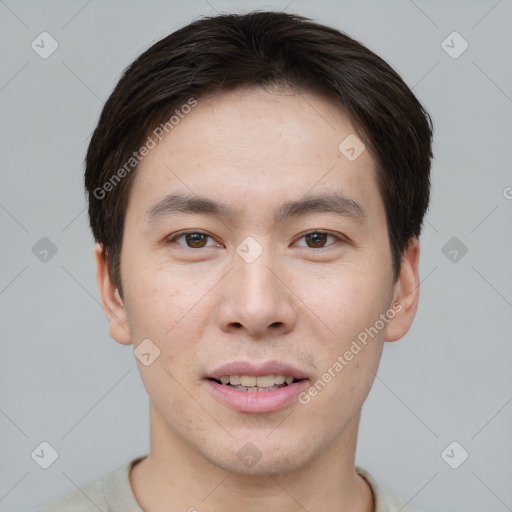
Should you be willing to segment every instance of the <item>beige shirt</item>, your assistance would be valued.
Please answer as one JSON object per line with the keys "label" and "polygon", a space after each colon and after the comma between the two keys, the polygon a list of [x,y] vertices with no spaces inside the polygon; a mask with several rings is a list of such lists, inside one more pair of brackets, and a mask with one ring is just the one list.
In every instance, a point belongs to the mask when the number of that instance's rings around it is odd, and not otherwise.
{"label": "beige shirt", "polygon": [[[126,465],[115,471],[109,473],[102,479],[89,484],[42,509],[35,511],[36,512],[143,512],[135,497],[130,484],[129,475],[131,467],[146,456],[142,456],[132,460]],[[355,471],[368,482],[374,494],[375,505],[375,512],[421,512],[405,505],[404,501],[385,489],[379,486],[368,472],[357,466]]]}

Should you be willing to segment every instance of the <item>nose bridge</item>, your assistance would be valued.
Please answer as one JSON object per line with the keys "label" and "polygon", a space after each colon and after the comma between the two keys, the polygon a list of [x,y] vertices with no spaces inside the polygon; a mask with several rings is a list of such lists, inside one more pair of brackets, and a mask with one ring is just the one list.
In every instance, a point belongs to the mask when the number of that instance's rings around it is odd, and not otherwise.
{"label": "nose bridge", "polygon": [[276,280],[275,271],[272,270],[275,264],[269,250],[265,250],[253,261],[247,261],[240,257],[235,265],[235,278],[239,284],[240,290],[246,298],[248,304],[252,303],[259,304],[261,299],[265,300],[267,304],[269,300],[275,300],[276,290],[277,285]]}
{"label": "nose bridge", "polygon": [[243,326],[253,334],[262,333],[267,329],[279,327],[284,330],[289,329],[294,321],[295,314],[290,303],[290,292],[277,276],[279,263],[270,250],[253,239],[243,241],[237,248],[233,263],[234,268],[228,275],[229,282],[224,300],[222,320],[225,328],[231,325]]}

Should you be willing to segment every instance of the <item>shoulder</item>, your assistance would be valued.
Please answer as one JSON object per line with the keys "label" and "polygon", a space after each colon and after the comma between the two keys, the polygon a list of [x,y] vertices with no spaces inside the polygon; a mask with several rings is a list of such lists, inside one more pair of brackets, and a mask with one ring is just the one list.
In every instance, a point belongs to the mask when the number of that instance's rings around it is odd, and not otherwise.
{"label": "shoulder", "polygon": [[356,472],[366,480],[370,486],[374,495],[375,507],[375,512],[423,512],[417,509],[414,509],[410,506],[400,497],[389,490],[379,485],[371,474],[367,471],[356,465]]}
{"label": "shoulder", "polygon": [[103,479],[94,481],[51,503],[44,508],[37,509],[31,512],[142,512],[136,500],[132,490],[129,477],[130,469],[141,460],[147,456],[145,455],[133,459],[116,470],[107,473]]}
{"label": "shoulder", "polygon": [[33,512],[70,512],[71,510],[74,512],[109,512],[110,510],[104,496],[102,479],[88,484],[77,490],[55,501],[43,508],[39,509]]}

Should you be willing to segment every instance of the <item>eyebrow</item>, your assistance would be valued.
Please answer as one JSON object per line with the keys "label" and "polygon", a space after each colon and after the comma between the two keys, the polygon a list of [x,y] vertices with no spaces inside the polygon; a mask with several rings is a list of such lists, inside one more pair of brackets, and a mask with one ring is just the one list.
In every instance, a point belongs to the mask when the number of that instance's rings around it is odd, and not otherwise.
{"label": "eyebrow", "polygon": [[[331,192],[322,194],[309,195],[298,200],[288,201],[284,203],[273,212],[274,223],[278,223],[287,218],[303,216],[312,213],[332,213],[362,223],[366,218],[366,213],[363,207],[354,200],[339,192]],[[237,211],[230,206],[205,197],[185,195],[177,193],[173,193],[166,196],[160,201],[148,209],[146,213],[146,223],[151,224],[156,223],[166,217],[178,214],[203,215],[228,219],[234,219],[237,215]]]}

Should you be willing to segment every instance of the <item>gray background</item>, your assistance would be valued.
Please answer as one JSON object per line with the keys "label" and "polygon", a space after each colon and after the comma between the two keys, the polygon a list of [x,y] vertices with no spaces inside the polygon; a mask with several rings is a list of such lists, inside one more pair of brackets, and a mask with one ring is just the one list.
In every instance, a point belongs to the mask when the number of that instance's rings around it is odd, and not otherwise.
{"label": "gray background", "polygon": [[[111,341],[96,287],[92,237],[88,228],[82,180],[84,153],[101,109],[124,68],[150,44],[197,17],[227,11],[275,9],[307,15],[349,33],[387,60],[403,77],[434,118],[435,132],[432,201],[422,236],[420,307],[413,327],[403,340],[386,345],[378,376],[364,408],[356,462],[414,506],[435,512],[512,511],[512,386],[510,329],[512,325],[512,187],[511,154],[512,128],[512,2],[508,0],[457,1],[411,0],[340,2],[329,1],[233,2],[219,0],[182,2],[86,1],[47,2],[0,0],[0,34],[2,61],[0,72],[1,152],[0,224],[2,237],[0,256],[0,312],[3,335],[0,362],[0,511],[30,511],[114,470],[149,449],[148,402],[131,349]],[[48,31],[60,46],[48,59],[42,59],[30,46],[42,31]],[[30,456],[43,440],[51,443],[59,458],[45,471]],[[442,41],[455,30],[470,44],[463,54],[454,59],[442,48]],[[449,455],[453,465],[466,449],[470,457],[455,470],[440,455],[453,440],[460,444]],[[32,248],[44,236],[52,241],[58,252],[45,257]],[[461,49],[461,39],[448,40],[452,53]]]}

